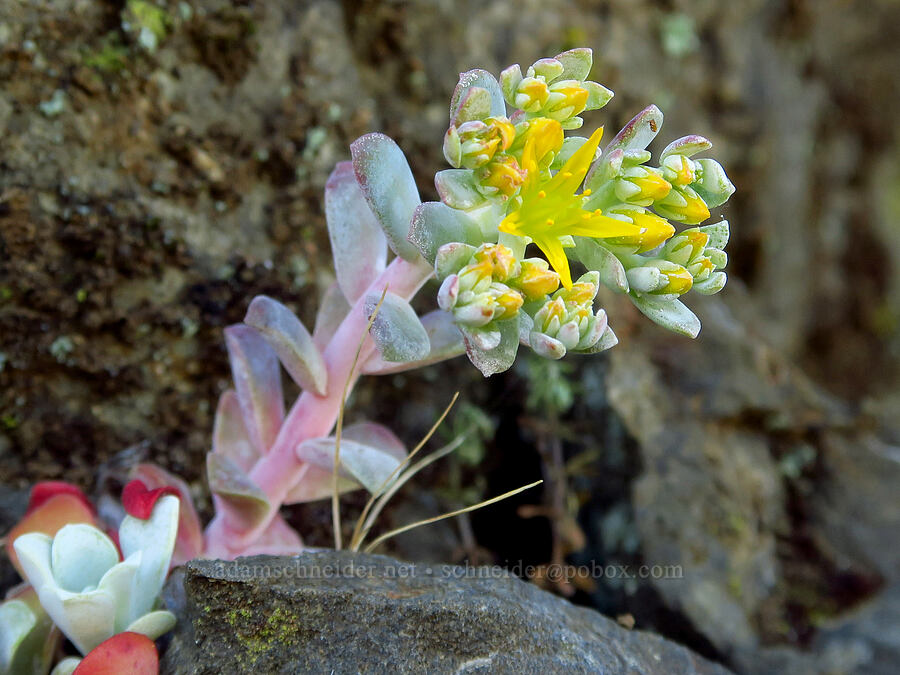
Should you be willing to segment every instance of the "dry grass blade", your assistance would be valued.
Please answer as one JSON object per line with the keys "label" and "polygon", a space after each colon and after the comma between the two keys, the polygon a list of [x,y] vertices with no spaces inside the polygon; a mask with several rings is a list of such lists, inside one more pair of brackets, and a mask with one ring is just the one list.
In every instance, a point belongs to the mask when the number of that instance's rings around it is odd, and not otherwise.
{"label": "dry grass blade", "polygon": [[367,326],[359,343],[349,372],[343,388],[336,426],[335,441],[335,452],[332,479],[332,515],[334,531],[335,550],[340,550],[342,546],[342,540],[339,501],[339,490],[340,448],[344,410],[348,392],[356,370],[361,350],[376,318],[388,290],[386,286],[368,321]]}
{"label": "dry grass blade", "polygon": [[480,503],[451,512],[412,523],[381,535],[365,548],[365,552],[370,552],[381,543],[396,535],[418,527],[436,522],[485,507],[502,500],[510,497],[543,483],[543,480],[538,480],[533,483],[526,485]]}
{"label": "dry grass blade", "polygon": [[[360,523],[364,517],[365,521],[361,529],[357,528],[351,541],[350,549],[357,552],[383,509],[389,501],[403,485],[423,469],[457,449],[467,437],[462,434],[445,446],[428,455],[402,473],[386,491],[380,492],[380,496],[366,519],[366,511],[360,517]],[[372,500],[377,496],[373,495]]]}
{"label": "dry grass blade", "polygon": [[351,540],[351,546],[355,545],[357,551],[361,540],[360,534],[369,513],[378,499],[390,485],[395,478],[408,464],[434,434],[453,407],[459,396],[459,392],[456,392],[442,414],[419,443],[390,474],[379,487],[370,497],[358,519]]}

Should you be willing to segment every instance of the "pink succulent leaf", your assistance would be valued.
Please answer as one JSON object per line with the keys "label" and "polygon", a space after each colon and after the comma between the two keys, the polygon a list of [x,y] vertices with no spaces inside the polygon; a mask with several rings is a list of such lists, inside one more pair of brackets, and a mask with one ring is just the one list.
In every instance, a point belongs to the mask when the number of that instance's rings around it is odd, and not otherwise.
{"label": "pink succulent leaf", "polygon": [[298,317],[286,306],[270,297],[261,295],[256,297],[251,303],[243,322],[256,329],[273,349],[281,363],[294,380],[302,389],[315,392],[319,395],[325,395],[327,383],[327,371],[322,354],[309,333]]}
{"label": "pink succulent leaf", "polygon": [[267,528],[251,546],[241,551],[240,555],[246,556],[253,555],[295,555],[301,552],[304,547],[303,542],[299,534],[284,521],[280,516],[276,516]]}
{"label": "pink succulent leaf", "polygon": [[408,454],[404,443],[396,436],[392,430],[385,426],[374,422],[362,421],[345,427],[342,432],[342,438],[370,446],[376,448],[400,461],[404,460]]}
{"label": "pink succulent leaf", "polygon": [[269,503],[265,494],[247,475],[244,471],[227,457],[216,453],[207,453],[207,476],[210,489],[215,498],[217,511],[224,511],[245,529],[253,529],[268,516]]}
{"label": "pink succulent leaf", "polygon": [[199,556],[202,552],[204,543],[202,526],[187,484],[182,480],[154,464],[142,463],[133,468],[131,472],[132,477],[140,480],[151,489],[169,486],[176,490],[180,499],[179,522],[174,552],[169,567],[175,567]]}
{"label": "pink succulent leaf", "polygon": [[[430,341],[426,330],[408,301],[393,293],[387,292],[384,297],[370,330],[371,335],[383,359],[392,362],[407,362],[420,361],[428,356],[430,349]],[[371,315],[381,299],[378,295],[373,294],[366,297],[365,309],[366,315]]]}
{"label": "pink succulent leaf", "polygon": [[334,282],[325,292],[319,305],[313,333],[313,341],[320,350],[324,351],[339,326],[350,311],[351,307],[338,284]]}
{"label": "pink succulent leaf", "polygon": [[460,109],[470,96],[469,92],[471,88],[476,87],[487,92],[489,100],[486,117],[490,115],[495,116],[506,116],[506,108],[499,82],[490,72],[480,69],[474,69],[460,74],[460,78],[451,98],[450,111],[451,124],[456,123]]}
{"label": "pink succulent leaf", "polygon": [[419,205],[414,212],[409,234],[409,241],[415,245],[426,260],[433,265],[438,251],[442,245],[455,242],[461,242],[477,246],[484,240],[478,224],[462,211],[452,208],[441,202],[426,202]]}
{"label": "pink succulent leaf", "polygon": [[213,452],[226,457],[246,472],[250,471],[260,456],[250,438],[244,422],[243,415],[237,394],[233,389],[227,389],[220,397],[216,411],[213,434]]}
{"label": "pink succulent leaf", "polygon": [[[393,449],[386,451],[382,448],[341,437],[340,454],[341,473],[343,477],[351,477],[360,483],[371,492],[376,492],[396,470],[402,459],[397,457]],[[336,438],[330,437],[303,441],[296,449],[297,458],[329,472],[333,470],[336,453]]]}
{"label": "pink succulent leaf", "polygon": [[435,310],[421,317],[421,322],[429,338],[430,346],[428,355],[422,360],[406,363],[386,362],[380,353],[375,352],[363,366],[363,373],[373,375],[384,375],[422,367],[458,356],[465,353],[465,347],[462,336],[453,319],[453,315],[442,310]]}
{"label": "pink succulent leaf", "polygon": [[325,213],[337,281],[347,300],[354,303],[385,268],[387,257],[387,240],[379,222],[369,205],[356,177],[352,162],[339,162],[329,178],[325,188]]}
{"label": "pink succulent leaf", "polygon": [[369,133],[353,142],[350,149],[356,177],[370,207],[380,224],[393,251],[407,261],[415,261],[419,256],[418,251],[407,239],[413,213],[420,200],[411,169],[400,147],[389,137],[380,133]]}
{"label": "pink succulent leaf", "polygon": [[254,328],[244,325],[233,325],[224,330],[235,387],[248,434],[258,452],[264,455],[274,442],[284,417],[284,403],[278,357],[263,336]]}
{"label": "pink succulent leaf", "polygon": [[[330,498],[333,493],[333,476],[331,471],[307,463],[303,465],[302,472],[299,479],[284,499],[285,504],[305,503]],[[360,484],[351,478],[340,475],[338,483],[338,492],[341,494],[361,488]]]}
{"label": "pink succulent leaf", "polygon": [[663,113],[656,105],[650,105],[635,116],[612,140],[604,152],[604,155],[616,149],[629,150],[644,150],[657,135],[663,123]]}

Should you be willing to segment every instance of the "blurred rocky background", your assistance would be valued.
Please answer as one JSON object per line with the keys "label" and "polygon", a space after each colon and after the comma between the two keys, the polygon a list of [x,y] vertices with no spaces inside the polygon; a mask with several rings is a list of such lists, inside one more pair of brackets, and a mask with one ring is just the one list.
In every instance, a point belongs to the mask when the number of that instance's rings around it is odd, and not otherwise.
{"label": "blurred rocky background", "polygon": [[[891,673],[900,657],[900,246],[899,3],[894,0],[458,0],[183,1],[6,0],[0,8],[0,461],[3,514],[16,511],[16,493],[38,479],[64,478],[95,489],[99,469],[142,455],[186,477],[206,507],[202,470],[217,396],[229,383],[221,328],[241,319],[252,295],[265,292],[291,305],[310,326],[318,299],[331,280],[321,194],[328,174],[356,136],[377,129],[395,137],[409,158],[424,198],[435,199],[431,176],[445,165],[440,150],[450,94],[460,71],[479,66],[493,71],[581,45],[594,48],[593,78],[617,92],[608,108],[585,117],[611,134],[651,101],[666,113],[661,142],[694,132],[707,136],[739,191],[721,211],[732,223],[728,288],[719,296],[691,300],[705,327],[696,342],[665,333],[616,297],[601,296],[622,343],[607,355],[552,364],[522,357],[513,371],[486,381],[462,359],[426,371],[365,382],[354,397],[351,417],[369,414],[413,444],[458,389],[464,402],[441,433],[480,427],[480,441],[409,490],[389,518],[405,523],[545,476],[545,492],[399,539],[390,552],[422,560],[516,563],[674,566],[682,573],[640,580],[605,574],[542,583],[638,628],[655,630],[741,673]],[[315,506],[291,509],[290,517],[311,543],[328,543],[328,509]]]}

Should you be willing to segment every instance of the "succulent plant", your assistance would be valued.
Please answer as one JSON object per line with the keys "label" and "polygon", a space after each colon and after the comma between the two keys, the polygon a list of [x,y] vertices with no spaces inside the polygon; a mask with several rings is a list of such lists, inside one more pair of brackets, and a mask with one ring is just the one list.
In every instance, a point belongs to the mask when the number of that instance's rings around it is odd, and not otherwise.
{"label": "succulent plant", "polygon": [[139,632],[154,639],[172,628],[176,619],[169,611],[156,609],[174,547],[178,523],[179,499],[171,494],[159,496],[147,520],[127,514],[118,531],[119,548],[110,537],[93,525],[78,523],[65,525],[52,536],[37,532],[26,533],[16,538],[13,544],[25,577],[33,588],[42,606],[58,628],[84,655],[113,635],[126,631]]}

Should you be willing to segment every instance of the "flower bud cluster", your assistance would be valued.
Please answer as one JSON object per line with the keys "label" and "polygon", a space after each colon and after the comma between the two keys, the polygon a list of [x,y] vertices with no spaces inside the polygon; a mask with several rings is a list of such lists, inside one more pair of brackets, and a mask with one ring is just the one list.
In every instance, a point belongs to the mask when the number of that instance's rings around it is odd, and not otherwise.
{"label": "flower bud cluster", "polygon": [[700,228],[690,228],[672,237],[659,250],[656,257],[632,256],[626,274],[632,292],[678,297],[693,288],[703,294],[715,294],[725,285],[725,274],[719,271],[727,265],[727,256],[723,250],[710,245],[711,236]]}
{"label": "flower bud cluster", "polygon": [[445,157],[452,166],[458,168],[476,169],[490,162],[498,151],[503,152],[510,147],[516,134],[513,124],[505,117],[489,117],[483,120],[473,120],[464,122],[458,126],[452,124],[445,135],[443,149]]}
{"label": "flower bud cluster", "polygon": [[497,244],[482,244],[473,254],[468,262],[456,273],[448,275],[443,281],[438,292],[437,300],[440,308],[453,314],[456,324],[468,328],[483,328],[493,321],[510,318],[518,312],[524,301],[523,294],[506,284],[521,273],[521,265],[508,247]]}
{"label": "flower bud cluster", "polygon": [[564,129],[576,129],[582,126],[583,121],[578,115],[586,110],[592,110],[604,106],[612,97],[613,93],[598,83],[586,80],[591,66],[591,53],[577,50],[555,57],[542,59],[531,65],[523,76],[520,66],[516,64],[503,71],[500,78],[501,88],[508,104],[520,110],[527,117],[543,117],[558,121]]}
{"label": "flower bud cluster", "polygon": [[591,349],[601,338],[607,327],[607,317],[604,310],[593,311],[593,302],[599,288],[599,273],[589,272],[580,278],[568,289],[560,289],[535,312],[533,319],[533,326],[529,336],[529,344],[535,352],[546,358],[557,359],[561,358],[569,351],[585,351]]}

